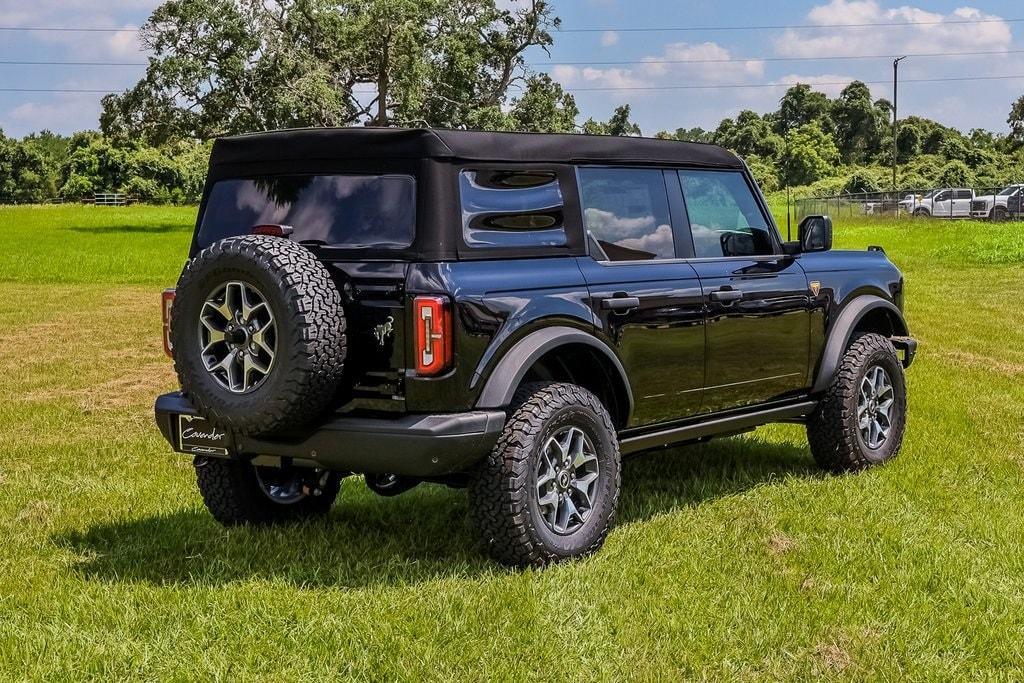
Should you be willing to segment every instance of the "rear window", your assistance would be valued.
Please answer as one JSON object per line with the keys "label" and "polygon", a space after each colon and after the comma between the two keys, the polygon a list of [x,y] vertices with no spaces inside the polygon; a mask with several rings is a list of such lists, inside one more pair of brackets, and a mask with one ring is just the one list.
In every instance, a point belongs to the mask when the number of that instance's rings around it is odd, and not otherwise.
{"label": "rear window", "polygon": [[289,175],[216,181],[210,193],[197,237],[198,247],[203,248],[223,238],[249,233],[254,226],[264,224],[281,224],[293,227],[292,239],[301,242],[314,242],[338,248],[368,248],[381,249],[404,248],[412,244],[415,233],[415,182],[412,177],[399,175]]}

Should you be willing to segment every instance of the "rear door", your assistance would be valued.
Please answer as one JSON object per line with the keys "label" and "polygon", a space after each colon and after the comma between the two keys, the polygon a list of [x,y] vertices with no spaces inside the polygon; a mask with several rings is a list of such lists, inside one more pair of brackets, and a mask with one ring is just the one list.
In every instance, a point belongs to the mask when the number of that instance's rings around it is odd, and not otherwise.
{"label": "rear door", "polygon": [[701,280],[706,314],[706,381],[703,408],[714,411],[776,399],[806,389],[809,384],[810,299],[806,274],[794,258],[782,255],[778,235],[741,171],[683,170],[677,171],[688,217],[695,258],[691,262]]}
{"label": "rear door", "polygon": [[970,217],[970,212],[971,202],[973,199],[973,192],[969,189],[957,189],[952,191],[953,196],[952,200],[951,217]]}
{"label": "rear door", "polygon": [[640,426],[684,417],[700,411],[705,375],[705,347],[702,292],[696,272],[684,258],[690,256],[688,235],[681,241],[677,236],[680,223],[685,223],[685,213],[674,172],[645,168],[612,168],[584,167],[577,171],[590,256],[578,260],[587,283],[599,334],[617,350],[628,376],[636,406],[629,426]]}

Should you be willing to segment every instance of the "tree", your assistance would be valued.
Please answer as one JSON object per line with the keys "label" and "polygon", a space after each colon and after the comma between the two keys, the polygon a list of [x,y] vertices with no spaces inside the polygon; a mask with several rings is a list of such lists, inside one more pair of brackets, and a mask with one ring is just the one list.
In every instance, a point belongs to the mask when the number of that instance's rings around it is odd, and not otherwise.
{"label": "tree", "polygon": [[503,130],[557,133],[570,133],[576,131],[576,119],[580,113],[572,95],[564,91],[560,84],[554,82],[547,73],[529,77],[523,94],[512,101],[511,109],[506,112],[499,105],[476,112],[468,118],[470,127],[491,130]]}
{"label": "tree", "polygon": [[842,90],[839,97],[832,103],[831,113],[835,126],[837,143],[844,161],[848,163],[859,163],[879,153],[886,112],[883,107],[889,103],[878,105],[872,101],[870,90],[863,82],[853,81]]}
{"label": "tree", "polygon": [[968,187],[972,184],[974,179],[973,174],[968,166],[962,161],[954,160],[949,162],[941,169],[937,178],[937,183],[944,187]]}
{"label": "tree", "polygon": [[780,162],[780,171],[783,181],[790,185],[801,185],[810,183],[833,174],[835,168],[839,161],[839,152],[834,141],[816,123],[805,123],[786,136],[786,143]]}
{"label": "tree", "polygon": [[713,133],[705,130],[700,127],[694,127],[689,129],[683,128],[677,128],[674,132],[664,131],[660,131],[655,134],[655,138],[706,143],[712,142],[713,137]]}
{"label": "tree", "polygon": [[807,123],[817,122],[823,130],[832,130],[831,109],[832,103],[824,93],[813,91],[809,85],[798,83],[788,89],[780,101],[780,106],[775,119],[776,132],[783,135]]}
{"label": "tree", "polygon": [[1011,107],[1007,121],[1010,127],[1010,133],[1009,138],[1013,147],[1019,147],[1024,146],[1024,95],[1023,95],[1015,101]]}
{"label": "tree", "polygon": [[558,94],[539,80],[532,83],[523,55],[531,47],[547,48],[552,42],[549,30],[559,25],[546,0],[532,0],[505,8],[495,0],[260,0],[168,0],[154,11],[140,33],[143,44],[152,54],[144,78],[129,91],[104,97],[101,127],[106,135],[123,139],[143,139],[154,144],[182,138],[207,139],[218,134],[296,126],[341,126],[362,122],[381,126],[422,124],[457,127],[508,106],[511,87],[521,84],[533,98]]}
{"label": "tree", "polygon": [[598,122],[591,118],[586,121],[583,126],[583,133],[595,135],[630,136],[638,136],[642,135],[639,125],[630,120],[630,105],[626,104],[616,108],[611,118],[606,122]]}
{"label": "tree", "polygon": [[[897,158],[899,163],[906,163],[921,152],[921,134],[920,129],[915,123],[901,123],[898,130],[897,139]],[[889,140],[891,144],[891,135]]]}
{"label": "tree", "polygon": [[6,138],[0,129],[0,203],[13,203],[40,202],[52,196],[52,181],[49,181],[49,176],[44,155],[32,145],[13,139]]}
{"label": "tree", "polygon": [[769,122],[755,112],[748,110],[743,110],[734,120],[726,119],[731,123],[720,126],[716,132],[713,139],[715,143],[724,146],[745,157],[753,155],[770,160],[775,160],[781,153],[783,146],[783,141],[780,136],[774,133]]}

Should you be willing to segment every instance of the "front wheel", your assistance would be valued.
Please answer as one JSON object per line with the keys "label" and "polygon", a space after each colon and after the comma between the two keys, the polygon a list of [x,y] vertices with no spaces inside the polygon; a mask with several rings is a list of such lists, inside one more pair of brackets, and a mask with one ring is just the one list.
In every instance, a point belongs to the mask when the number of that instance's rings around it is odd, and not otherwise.
{"label": "front wheel", "polygon": [[891,342],[882,335],[871,333],[857,335],[850,344],[830,386],[807,424],[808,439],[814,459],[822,468],[835,472],[858,470],[890,460],[899,453],[905,429],[907,394],[903,367]]}
{"label": "front wheel", "polygon": [[1004,207],[995,207],[991,213],[991,220],[995,222],[1005,222],[1008,218],[1008,210]]}
{"label": "front wheel", "polygon": [[620,457],[616,433],[608,412],[594,394],[581,387],[563,383],[538,383],[526,385],[517,392],[506,426],[491,453],[473,473],[469,484],[470,512],[491,554],[502,563],[515,566],[541,566],[562,560],[581,557],[596,551],[603,543],[613,520],[620,488]]}
{"label": "front wheel", "polygon": [[931,214],[928,210],[923,208],[915,209],[912,215],[916,218],[929,218]]}
{"label": "front wheel", "polygon": [[340,490],[340,477],[337,473],[301,468],[282,468],[255,466],[246,462],[199,456],[194,461],[198,487],[208,510],[217,521],[226,526],[248,525],[265,525],[286,521],[294,521],[325,515],[330,509]]}

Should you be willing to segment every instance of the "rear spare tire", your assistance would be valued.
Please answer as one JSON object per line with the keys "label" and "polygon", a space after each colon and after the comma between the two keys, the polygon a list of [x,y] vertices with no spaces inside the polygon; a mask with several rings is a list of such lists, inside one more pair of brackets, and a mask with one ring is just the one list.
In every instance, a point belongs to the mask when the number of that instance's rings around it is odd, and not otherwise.
{"label": "rear spare tire", "polygon": [[248,235],[224,239],[208,247],[186,265],[177,285],[171,320],[171,336],[175,366],[182,390],[202,415],[221,426],[240,433],[263,434],[303,425],[318,417],[329,405],[337,394],[346,353],[345,319],[340,294],[325,266],[305,247],[282,238],[260,235]]}

